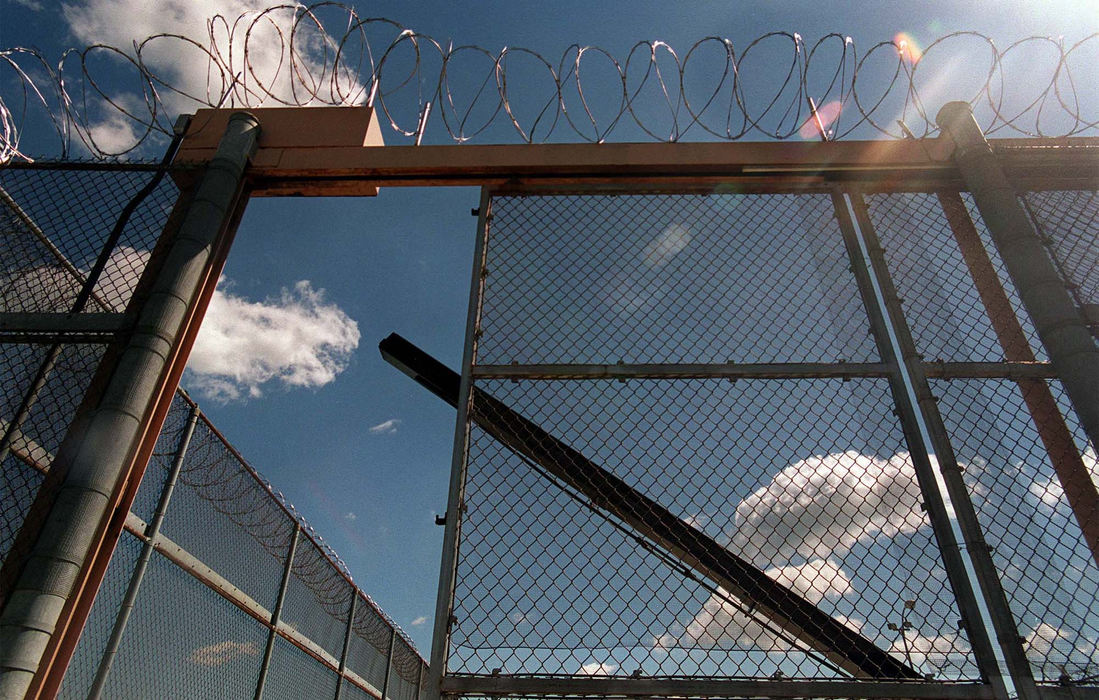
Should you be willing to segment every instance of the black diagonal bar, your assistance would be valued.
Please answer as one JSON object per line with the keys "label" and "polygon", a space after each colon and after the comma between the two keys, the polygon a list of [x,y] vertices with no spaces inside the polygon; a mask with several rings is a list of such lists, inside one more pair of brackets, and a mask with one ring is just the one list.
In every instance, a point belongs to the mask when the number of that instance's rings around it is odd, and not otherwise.
{"label": "black diagonal bar", "polygon": [[[777,629],[815,650],[837,666],[858,677],[922,679],[922,675],[769,576],[748,561],[742,559],[640,492],[483,391],[474,388],[471,417],[483,431],[586,496],[594,506],[610,513],[668,553],[750,606],[754,614],[767,618]],[[454,407],[458,405],[460,376],[397,334],[392,334],[378,345],[383,358]]]}

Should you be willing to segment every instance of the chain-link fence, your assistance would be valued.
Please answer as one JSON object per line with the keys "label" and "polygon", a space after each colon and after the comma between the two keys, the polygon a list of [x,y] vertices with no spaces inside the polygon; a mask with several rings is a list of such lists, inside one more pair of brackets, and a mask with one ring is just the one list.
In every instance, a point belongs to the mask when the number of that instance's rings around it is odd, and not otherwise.
{"label": "chain-link fence", "polygon": [[[261,685],[267,697],[375,697],[416,700],[426,665],[407,637],[352,581],[343,564],[291,507],[239,456],[182,391],[175,397],[60,691],[61,697],[255,697]],[[49,504],[50,470],[82,403],[93,400],[102,362],[120,339],[141,298],[142,275],[185,195],[176,181],[187,182],[187,172],[149,165],[53,164],[12,165],[0,171],[0,232],[4,254],[0,281],[0,409],[3,467],[0,483],[0,552],[5,584],[9,586]]]}
{"label": "chain-link fence", "polygon": [[[1096,457],[968,192],[864,193],[851,186],[771,195],[718,188],[711,194],[486,194],[462,378],[423,379],[444,369],[412,368],[419,380],[458,407],[466,435],[456,457],[453,595],[441,668],[443,694],[615,694],[629,687],[651,695],[791,694],[790,679],[812,695],[1026,697],[1058,684],[1081,692],[1099,685],[1099,569],[1094,548]],[[1031,192],[1023,198],[1060,272],[1087,314],[1099,233],[1094,192]],[[724,687],[674,682],[724,679]],[[411,350],[396,364],[414,366]]]}

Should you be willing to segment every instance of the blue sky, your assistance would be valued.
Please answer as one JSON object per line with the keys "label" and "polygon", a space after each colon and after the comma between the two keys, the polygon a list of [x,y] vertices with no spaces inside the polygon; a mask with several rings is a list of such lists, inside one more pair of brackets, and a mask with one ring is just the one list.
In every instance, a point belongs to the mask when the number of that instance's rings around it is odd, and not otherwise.
{"label": "blue sky", "polygon": [[[268,323],[284,321],[314,340],[313,351],[286,364],[239,365],[240,351],[286,355],[278,338],[255,337],[253,343],[227,343],[237,354],[195,350],[205,374],[191,372],[184,380],[219,430],[298,508],[345,561],[358,582],[412,637],[423,653],[429,649],[442,531],[432,520],[445,507],[454,423],[454,411],[381,361],[375,344],[395,330],[456,369],[460,362],[475,223],[468,211],[479,203],[477,189],[392,188],[365,199],[255,199],[249,204],[226,268],[222,294],[224,328],[231,337],[235,320],[251,316]],[[976,30],[993,37],[1001,46],[1025,35],[1063,35],[1069,43],[1099,30],[1099,8],[1089,0],[1056,2],[710,2],[706,3],[608,2],[356,3],[362,16],[385,16],[446,43],[530,48],[556,60],[571,43],[601,46],[622,59],[637,41],[661,39],[683,53],[694,41],[717,34],[741,44],[769,31],[799,32],[810,43],[829,32],[844,32],[865,48],[905,31],[920,44],[953,30]],[[0,46],[33,46],[54,57],[64,48],[99,40],[125,44],[118,23],[98,29],[91,20],[113,17],[101,1],[74,2],[67,12],[45,0],[0,0]],[[159,4],[160,12],[133,9],[134,39],[173,28],[163,8],[179,2]],[[189,5],[229,13],[253,4],[231,0],[207,0]],[[424,142],[445,143],[445,135],[432,123]],[[458,73],[456,91],[472,90],[473,83]],[[760,90],[779,65],[761,68]],[[935,96],[953,97],[944,87]]]}

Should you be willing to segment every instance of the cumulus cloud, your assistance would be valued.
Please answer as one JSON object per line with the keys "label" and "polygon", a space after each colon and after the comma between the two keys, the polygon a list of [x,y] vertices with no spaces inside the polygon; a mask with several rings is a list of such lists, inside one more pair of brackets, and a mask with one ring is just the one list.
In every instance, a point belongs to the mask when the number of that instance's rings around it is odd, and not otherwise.
{"label": "cumulus cloud", "polygon": [[922,499],[909,455],[903,452],[886,459],[851,451],[807,458],[786,467],[768,483],[743,500],[736,509],[735,528],[730,535],[731,547],[761,565],[803,559],[825,558],[848,551],[857,541],[914,532],[929,523],[918,505]]}
{"label": "cumulus cloud", "polygon": [[[784,468],[767,483],[741,501],[736,508],[735,525],[728,534],[728,547],[765,569],[767,575],[813,603],[845,595],[853,591],[850,579],[833,557],[844,554],[857,542],[915,532],[929,523],[918,505],[922,500],[909,454],[901,452],[887,459],[852,451],[805,458]],[[713,595],[679,634],[667,634],[653,641],[655,647],[690,646],[734,648],[756,648],[779,652],[792,648],[722,595]],[[862,621],[836,618],[853,629],[861,629]]]}
{"label": "cumulus cloud", "polygon": [[618,669],[618,665],[609,663],[590,662],[581,666],[581,674],[591,676],[608,676]]}
{"label": "cumulus cloud", "polygon": [[[656,640],[654,646],[661,648],[681,646],[693,646],[727,648],[756,648],[772,651],[790,650],[791,645],[773,634],[758,621],[740,610],[730,599],[737,600],[729,594],[723,591],[710,597],[699,612],[685,627],[682,635],[665,635]],[[801,565],[792,565],[765,570],[767,575],[814,603],[819,602],[825,598],[842,596],[851,590],[851,581],[835,562],[817,559]],[[862,623],[842,620],[854,629]]]}
{"label": "cumulus cloud", "polygon": [[648,268],[657,268],[663,266],[688,246],[691,240],[691,233],[687,228],[679,224],[671,224],[647,244],[642,254],[642,260]]}
{"label": "cumulus cloud", "polygon": [[[1064,490],[1057,475],[1053,475],[1048,478],[1040,478],[1032,482],[1028,487],[1029,491],[1040,503],[1048,511],[1056,510],[1061,503],[1067,512],[1067,502],[1065,498]],[[1090,474],[1093,482],[1099,489],[1099,459],[1095,450],[1089,446],[1081,455],[1084,466]]]}
{"label": "cumulus cloud", "polygon": [[918,632],[906,631],[903,637],[899,636],[891,643],[889,651],[911,663],[914,667],[928,666],[932,668],[942,668],[950,657],[954,656],[958,663],[965,663],[965,657],[970,649],[968,642],[959,634],[953,632],[941,635],[926,636]]}
{"label": "cumulus cloud", "polygon": [[389,419],[385,421],[369,428],[369,432],[373,434],[393,434],[398,431],[398,427],[402,421],[399,419]]}
{"label": "cumulus cloud", "polygon": [[203,666],[220,666],[242,657],[259,655],[260,650],[256,642],[242,642],[228,640],[193,649],[188,658],[191,662]]}
{"label": "cumulus cloud", "polygon": [[251,301],[223,290],[221,280],[212,300],[193,349],[188,366],[191,386],[211,399],[223,401],[262,396],[262,386],[272,381],[288,387],[320,387],[333,381],[346,367],[351,354],[358,346],[360,335],[357,323],[336,305],[326,302],[323,290],[314,289],[308,280],[299,281],[290,289],[283,289],[280,296],[260,302]]}
{"label": "cumulus cloud", "polygon": [[420,616],[411,621],[411,626],[418,627],[424,625],[429,619],[425,616]]}
{"label": "cumulus cloud", "polygon": [[[35,266],[0,275],[0,311],[18,312],[68,311],[76,300],[91,266],[81,269],[56,264]],[[90,311],[123,311],[135,287],[149,257],[149,252],[119,245],[109,257],[93,291],[93,299],[85,308]]]}

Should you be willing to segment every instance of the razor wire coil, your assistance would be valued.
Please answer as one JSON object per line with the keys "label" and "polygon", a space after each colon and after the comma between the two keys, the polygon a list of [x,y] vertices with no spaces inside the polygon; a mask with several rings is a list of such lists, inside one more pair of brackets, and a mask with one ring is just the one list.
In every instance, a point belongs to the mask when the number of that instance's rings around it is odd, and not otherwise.
{"label": "razor wire coil", "polygon": [[[722,36],[705,36],[680,53],[664,41],[638,41],[623,57],[598,46],[569,45],[558,59],[527,48],[447,44],[385,18],[361,16],[354,8],[330,1],[307,6],[280,5],[233,18],[216,15],[207,22],[205,37],[163,32],[135,42],[131,50],[99,43],[65,51],[55,63],[37,48],[0,48],[0,72],[14,79],[15,89],[0,98],[0,160],[29,157],[31,151],[21,141],[38,112],[44,112],[64,156],[76,142],[97,158],[123,155],[172,132],[171,113],[200,106],[252,107],[367,104],[376,107],[398,138],[421,137],[434,104],[433,135],[459,143],[477,139],[528,142],[650,139],[658,141],[816,138],[840,139],[854,134],[891,138],[922,137],[937,133],[933,115],[941,97],[922,67],[929,57],[948,54],[962,44],[979,47],[963,55],[978,80],[964,96],[979,113],[986,133],[1028,136],[1065,136],[1092,133],[1098,124],[1081,80],[1099,47],[1099,32],[1075,42],[1031,35],[1000,48],[989,35],[968,31],[945,34],[920,51],[898,38],[877,42],[861,53],[852,38],[833,32],[811,42],[794,32],[769,32],[741,46]],[[205,68],[205,81],[191,82],[156,59],[163,50],[195,52]],[[785,55],[768,87],[757,93],[749,87],[761,58]],[[112,71],[132,72],[141,94],[120,93],[107,86],[113,80],[101,67],[104,58]],[[133,144],[107,143],[95,128],[103,123],[130,130]],[[1008,85],[1018,85],[1018,61],[1024,61],[1029,95],[1020,100],[1007,97]],[[1028,59],[1035,50],[1045,56],[1044,65]]]}

